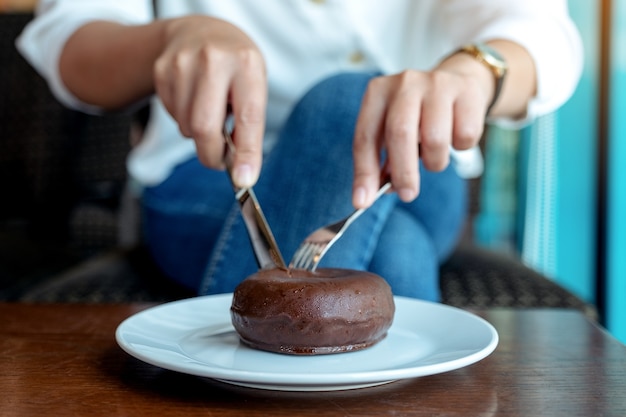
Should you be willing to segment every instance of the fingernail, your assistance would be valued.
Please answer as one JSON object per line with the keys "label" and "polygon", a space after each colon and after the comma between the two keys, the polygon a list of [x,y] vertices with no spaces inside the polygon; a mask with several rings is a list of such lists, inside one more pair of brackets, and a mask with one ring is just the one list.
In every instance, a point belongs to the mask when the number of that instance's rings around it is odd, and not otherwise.
{"label": "fingernail", "polygon": [[398,190],[397,191],[398,195],[402,201],[406,202],[410,202],[416,198],[416,194],[414,190],[410,188],[402,188]]}
{"label": "fingernail", "polygon": [[233,174],[233,179],[236,185],[243,188],[248,188],[254,185],[255,180],[251,166],[247,164],[243,164],[238,166],[237,166]]}
{"label": "fingernail", "polygon": [[364,187],[357,187],[354,192],[354,205],[358,207],[364,207],[366,203],[366,199],[367,193]]}

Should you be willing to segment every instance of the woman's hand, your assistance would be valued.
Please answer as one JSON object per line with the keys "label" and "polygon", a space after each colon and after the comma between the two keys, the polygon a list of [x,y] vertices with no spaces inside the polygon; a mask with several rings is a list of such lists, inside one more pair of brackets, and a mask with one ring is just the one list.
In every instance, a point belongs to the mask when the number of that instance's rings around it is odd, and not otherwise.
{"label": "woman's hand", "polygon": [[353,203],[356,208],[369,206],[379,185],[380,171],[380,155],[383,150],[387,153],[388,163],[394,189],[402,200],[408,202],[416,198],[419,192],[419,158],[427,170],[442,171],[449,163],[451,146],[457,149],[467,149],[477,144],[482,134],[486,111],[493,93],[493,77],[487,70],[482,78],[445,70],[438,69],[431,72],[407,71],[395,75],[378,77],[371,81],[365,94],[355,132],[354,146],[355,172]]}
{"label": "woman's hand", "polygon": [[177,122],[181,133],[195,141],[199,159],[205,165],[212,168],[223,168],[224,140],[222,134],[227,105],[231,106],[237,128],[233,135],[237,150],[235,157],[233,175],[234,182],[241,187],[250,187],[257,181],[261,167],[262,149],[267,93],[266,71],[263,56],[252,40],[238,28],[224,21],[205,16],[190,16],[167,21],[164,33],[164,48],[154,65],[155,88],[165,107]]}
{"label": "woman's hand", "polygon": [[[378,77],[371,81],[365,94],[356,127],[353,150],[354,156],[354,170],[353,205],[358,208],[369,207],[379,186],[381,152],[386,152],[388,160],[385,167],[390,171],[393,187],[403,201],[408,202],[416,198],[419,193],[419,173],[418,166],[420,159],[427,170],[438,171],[445,169],[450,162],[450,148],[465,150],[477,145],[483,133],[486,113],[495,92],[495,80],[491,70],[466,53],[457,53],[447,58],[431,71],[427,72],[408,70],[395,75]],[[494,116],[523,117],[529,101],[536,93],[536,74],[533,60],[524,48],[510,41],[496,40],[488,43],[500,52],[508,64],[509,69],[500,94],[489,114]]]}
{"label": "woman's hand", "polygon": [[65,85],[80,100],[108,110],[124,108],[156,92],[178,124],[183,135],[194,139],[199,159],[208,167],[221,169],[224,143],[222,131],[227,105],[231,106],[237,128],[233,135],[237,148],[233,172],[236,185],[243,187],[252,186],[257,180],[261,164],[263,135],[267,96],[267,87],[265,63],[260,51],[247,35],[230,23],[207,16],[185,16],[179,18],[159,20],[143,25],[127,25],[106,21],[93,21],[82,26],[68,39],[60,58],[60,74]]}

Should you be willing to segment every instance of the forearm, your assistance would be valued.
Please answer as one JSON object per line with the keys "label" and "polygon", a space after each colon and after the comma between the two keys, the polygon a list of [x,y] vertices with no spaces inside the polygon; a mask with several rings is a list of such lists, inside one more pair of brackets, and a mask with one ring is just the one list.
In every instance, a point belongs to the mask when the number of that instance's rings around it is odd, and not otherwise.
{"label": "forearm", "polygon": [[101,107],[107,110],[113,110],[125,107],[153,93],[154,89],[154,63],[164,47],[164,31],[165,21],[157,21],[148,25],[134,26],[126,26],[112,22],[96,21],[87,24],[79,29],[67,42],[61,55],[59,67],[61,77],[68,90],[79,99],[87,103]]}
{"label": "forearm", "polygon": [[[528,103],[536,95],[537,85],[537,78],[535,66],[532,58],[528,52],[516,43],[504,40],[494,40],[487,43],[501,54],[507,63],[508,69],[500,94],[489,115],[497,117],[520,118],[524,117]],[[466,53],[458,53],[449,57],[439,65],[439,69],[462,73],[474,77],[482,85],[490,100],[495,92],[494,75],[482,64]]]}

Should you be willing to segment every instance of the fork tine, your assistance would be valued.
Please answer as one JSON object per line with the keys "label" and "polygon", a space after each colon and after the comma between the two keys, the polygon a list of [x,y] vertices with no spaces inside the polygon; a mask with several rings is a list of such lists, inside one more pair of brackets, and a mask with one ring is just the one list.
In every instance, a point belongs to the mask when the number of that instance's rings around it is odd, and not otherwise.
{"label": "fork tine", "polygon": [[316,253],[321,249],[321,245],[311,242],[307,242],[300,247],[297,251],[294,257],[292,264],[294,268],[301,269],[310,269],[311,265],[314,261],[316,257]]}
{"label": "fork tine", "polygon": [[[289,265],[290,268],[301,269],[305,269],[313,272],[326,252],[343,234],[345,230],[365,209],[357,209],[340,221],[333,223],[317,229],[307,236],[296,251]],[[375,200],[385,193],[392,185],[386,178],[385,181],[376,194]]]}
{"label": "fork tine", "polygon": [[301,264],[303,260],[303,257],[305,257],[305,251],[309,245],[305,244],[301,244],[293,256],[290,264],[290,268],[296,268],[300,269],[301,268]]}
{"label": "fork tine", "polygon": [[330,245],[331,241],[329,240],[322,242],[305,242],[298,251],[297,258],[295,255],[294,260],[291,266],[300,269],[305,269],[314,272],[321,259]]}
{"label": "fork tine", "polygon": [[301,269],[301,265],[300,264],[302,261],[306,247],[306,245],[302,244],[293,255],[291,262],[289,266],[292,268]]}

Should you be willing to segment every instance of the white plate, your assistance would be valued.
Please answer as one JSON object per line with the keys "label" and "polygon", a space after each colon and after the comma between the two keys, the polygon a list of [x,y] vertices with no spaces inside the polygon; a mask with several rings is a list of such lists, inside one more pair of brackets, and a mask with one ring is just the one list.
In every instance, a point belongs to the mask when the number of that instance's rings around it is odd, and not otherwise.
{"label": "white plate", "polygon": [[170,370],[219,380],[232,384],[264,389],[294,391],[323,391],[353,389],[383,384],[397,380],[436,374],[460,368],[474,363],[488,356],[498,344],[498,335],[493,326],[481,318],[454,307],[402,297],[395,297],[396,311],[395,318],[386,338],[373,347],[355,352],[313,356],[296,356],[265,352],[253,349],[241,344],[230,320],[231,293],[187,299],[156,306],[133,315],[120,324],[116,332],[117,343],[129,354],[145,362]]}

